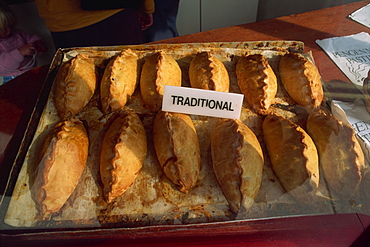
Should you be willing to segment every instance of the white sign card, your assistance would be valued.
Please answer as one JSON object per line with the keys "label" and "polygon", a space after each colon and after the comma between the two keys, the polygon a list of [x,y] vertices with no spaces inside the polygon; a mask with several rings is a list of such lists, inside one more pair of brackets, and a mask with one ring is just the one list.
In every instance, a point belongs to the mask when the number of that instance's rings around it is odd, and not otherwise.
{"label": "white sign card", "polygon": [[207,116],[234,119],[239,119],[243,102],[244,95],[242,94],[219,92],[215,91],[173,86],[165,86],[162,107],[163,111]]}
{"label": "white sign card", "polygon": [[370,4],[369,4],[365,6],[356,11],[349,15],[349,18],[365,26],[370,28]]}

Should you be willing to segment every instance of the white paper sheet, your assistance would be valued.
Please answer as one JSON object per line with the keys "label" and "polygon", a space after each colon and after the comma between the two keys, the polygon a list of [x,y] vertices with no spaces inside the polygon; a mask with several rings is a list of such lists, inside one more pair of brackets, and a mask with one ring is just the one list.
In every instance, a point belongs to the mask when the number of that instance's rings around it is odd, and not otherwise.
{"label": "white paper sheet", "polygon": [[327,38],[329,39],[316,40],[316,42],[327,54],[349,79],[351,82],[360,87],[362,87],[363,82],[366,77],[368,72],[370,68],[370,37],[369,33],[362,32],[357,34],[347,36],[339,37]]}
{"label": "white paper sheet", "polygon": [[370,4],[369,4],[362,8],[361,8],[358,10],[349,15],[349,18],[365,26],[370,28]]}

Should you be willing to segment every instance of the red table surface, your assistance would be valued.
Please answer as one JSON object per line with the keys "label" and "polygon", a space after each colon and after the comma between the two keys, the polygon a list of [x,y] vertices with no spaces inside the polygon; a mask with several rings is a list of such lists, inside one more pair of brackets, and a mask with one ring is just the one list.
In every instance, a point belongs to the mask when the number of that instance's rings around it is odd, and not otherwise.
{"label": "red table surface", "polygon": [[[353,244],[357,246],[370,246],[370,217],[366,215],[352,214],[330,215],[295,217],[261,220],[248,222],[234,223],[221,228],[211,226],[183,226],[176,230],[163,229],[159,232],[155,233],[143,230],[131,235],[121,231],[92,231],[85,234],[52,232],[40,238],[36,235],[22,235],[12,236],[7,233],[0,231],[0,246],[20,246],[26,244],[45,246],[119,246],[123,245],[154,246],[349,246]],[[153,43],[188,43],[211,42],[234,42],[272,40],[295,40],[304,42],[306,52],[311,51],[324,81],[334,92],[338,92],[342,95],[347,93],[349,98],[353,97],[352,93],[360,93],[354,89],[345,76],[315,42],[315,40],[338,36],[344,36],[361,32],[369,32],[368,28],[351,20],[346,16],[370,2],[366,0],[340,6],[252,23],[207,31],[160,41]],[[25,129],[40,93],[43,83],[48,71],[48,66],[43,66],[31,70],[0,87],[0,172],[5,167],[9,167],[9,162],[13,160],[17,150],[14,149],[15,144],[21,140]],[[5,179],[0,173],[0,179]]]}

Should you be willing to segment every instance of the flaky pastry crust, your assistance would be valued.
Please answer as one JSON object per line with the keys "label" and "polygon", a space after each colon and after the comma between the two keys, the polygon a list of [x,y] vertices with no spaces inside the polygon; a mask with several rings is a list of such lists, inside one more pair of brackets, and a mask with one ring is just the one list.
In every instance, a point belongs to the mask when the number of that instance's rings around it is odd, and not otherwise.
{"label": "flaky pastry crust", "polygon": [[264,137],[269,155],[271,160],[272,167],[285,190],[300,203],[308,203],[315,196],[319,182],[319,163],[317,150],[310,136],[302,128],[291,121],[281,116],[271,114],[266,117],[263,123],[263,129]]}
{"label": "flaky pastry crust", "polygon": [[140,79],[140,85],[141,95],[144,102],[147,106],[152,112],[156,112],[161,109],[164,90],[164,85],[177,86],[181,86],[182,78],[181,70],[176,60],[172,56],[165,54],[162,50],[151,55],[146,58],[141,72]]}
{"label": "flaky pastry crust", "polygon": [[117,197],[124,193],[133,183],[144,163],[147,153],[147,140],[144,126],[138,115],[132,110],[127,109],[119,114],[109,127],[104,137],[100,157],[100,175],[104,186],[103,190],[104,196],[107,202],[112,202]]}
{"label": "flaky pastry crust", "polygon": [[363,173],[363,178],[361,182],[361,193],[362,193],[364,198],[367,202],[367,203],[370,207],[370,189],[369,191],[370,185],[370,168],[368,167],[366,167]]}
{"label": "flaky pastry crust", "polygon": [[42,148],[40,152],[40,162],[37,169],[37,174],[34,186],[34,195],[42,218],[47,219],[50,215],[59,211],[66,202],[76,187],[85,168],[88,155],[89,140],[85,129],[82,123],[76,119],[60,122],[54,127],[45,140]]}
{"label": "flaky pastry crust", "polygon": [[363,84],[363,90],[365,105],[366,109],[370,114],[370,68],[368,72],[367,78],[364,79]]}
{"label": "flaky pastry crust", "polygon": [[138,81],[139,76],[138,65],[138,56],[133,52],[129,49],[123,51],[118,55],[111,60],[106,67],[101,81],[100,88],[100,95],[102,106],[102,110],[105,112],[114,111],[122,109],[130,99],[136,88]]}
{"label": "flaky pastry crust", "polygon": [[62,65],[57,74],[55,81],[54,101],[58,112],[62,119],[67,119],[79,113],[89,102],[95,91],[97,78],[96,73],[96,67],[92,59],[91,59],[86,55],[80,54]]}
{"label": "flaky pastry crust", "polygon": [[165,174],[178,188],[181,192],[188,193],[197,183],[200,171],[200,150],[198,138],[196,130],[190,117],[185,114],[160,111],[155,118],[153,128],[153,138],[156,154],[159,162]]}
{"label": "flaky pastry crust", "polygon": [[284,87],[290,96],[294,101],[310,110],[314,109],[320,106],[323,100],[324,95],[322,86],[321,77],[318,70],[316,66],[307,59],[301,55],[296,53],[286,53],[281,59],[279,65],[280,76]]}
{"label": "flaky pastry crust", "polygon": [[236,67],[236,72],[238,84],[241,91],[244,95],[248,103],[251,105],[252,109],[259,114],[266,115],[272,103],[274,102],[277,91],[277,79],[275,74],[268,62],[267,58],[260,54],[256,54],[252,55],[246,55],[241,57],[238,61]]}
{"label": "flaky pastry crust", "polygon": [[211,90],[222,92],[229,92],[230,81],[227,69],[220,59],[213,55],[209,52],[198,52],[191,61],[189,67],[189,78],[191,87],[200,89]]}
{"label": "flaky pastry crust", "polygon": [[310,113],[307,122],[307,130],[314,141],[318,150],[320,161],[320,165],[323,175],[323,176],[329,185],[336,193],[344,198],[352,196],[360,183],[362,178],[362,173],[365,167],[365,161],[363,152],[357,139],[355,131],[332,115],[330,115],[321,110]]}
{"label": "flaky pastry crust", "polygon": [[252,206],[261,186],[263,173],[264,159],[261,146],[254,133],[240,120],[224,119],[219,122],[212,135],[211,140],[212,162],[215,174],[231,210],[236,214],[243,207],[247,212]]}

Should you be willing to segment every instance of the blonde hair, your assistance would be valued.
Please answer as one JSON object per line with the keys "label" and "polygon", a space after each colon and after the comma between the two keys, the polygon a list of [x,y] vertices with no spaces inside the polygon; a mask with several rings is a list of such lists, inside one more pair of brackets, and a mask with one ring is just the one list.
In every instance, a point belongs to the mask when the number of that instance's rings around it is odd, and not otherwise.
{"label": "blonde hair", "polygon": [[3,36],[6,32],[6,28],[15,25],[16,21],[16,17],[15,16],[11,10],[8,5],[0,1],[0,36]]}

